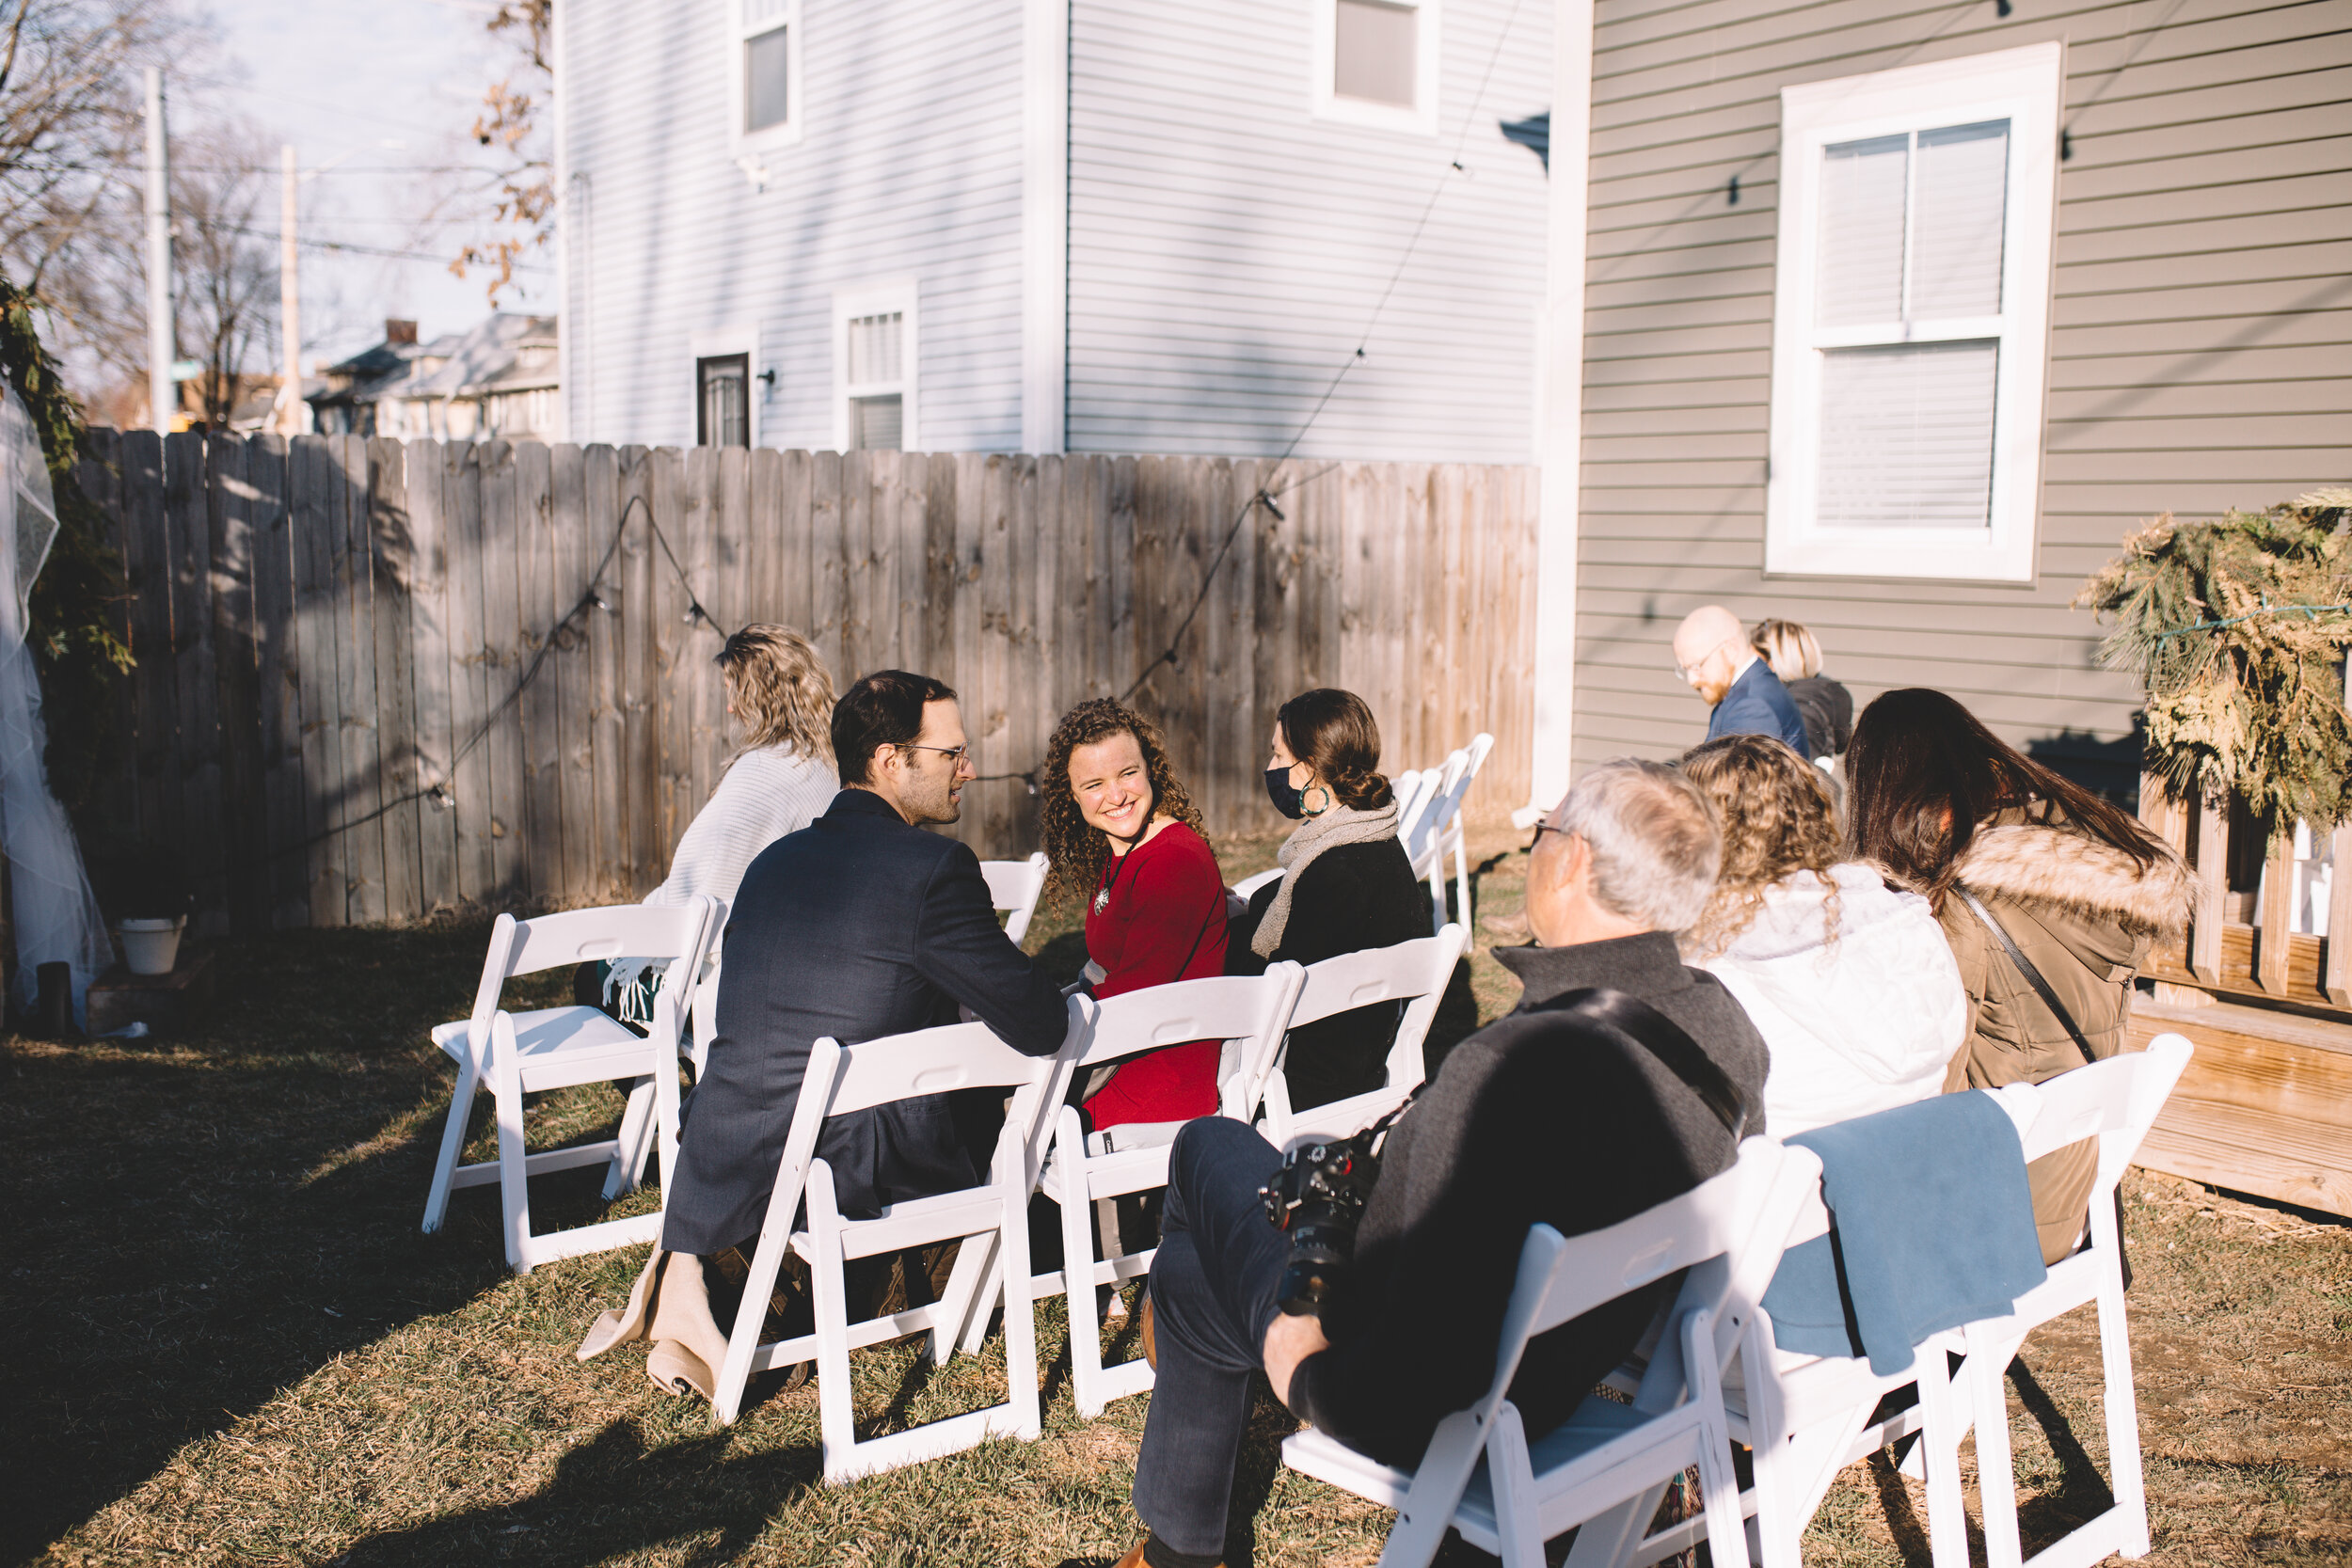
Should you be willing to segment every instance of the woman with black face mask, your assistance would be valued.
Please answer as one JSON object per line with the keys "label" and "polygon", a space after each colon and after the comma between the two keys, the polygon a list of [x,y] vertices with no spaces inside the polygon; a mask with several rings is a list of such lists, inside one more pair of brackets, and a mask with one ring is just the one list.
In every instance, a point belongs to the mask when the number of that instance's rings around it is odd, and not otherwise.
{"label": "woman with black face mask", "polygon": [[[1272,961],[1312,962],[1349,953],[1429,936],[1429,901],[1397,839],[1397,800],[1379,765],[1380,736],[1370,708],[1351,691],[1321,688],[1294,697],[1278,712],[1265,782],[1277,810],[1300,822],[1278,854],[1285,875],[1256,892],[1247,912],[1235,917],[1226,951],[1228,973],[1259,974]],[[1285,1070],[1294,1108],[1301,1110],[1381,1086],[1399,1015],[1397,1005],[1387,1002],[1292,1030]]]}

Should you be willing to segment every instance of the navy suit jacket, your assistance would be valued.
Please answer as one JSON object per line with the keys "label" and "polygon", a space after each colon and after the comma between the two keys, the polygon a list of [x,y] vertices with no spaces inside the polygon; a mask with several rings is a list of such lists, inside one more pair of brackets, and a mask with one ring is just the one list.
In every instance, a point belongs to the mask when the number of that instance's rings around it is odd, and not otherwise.
{"label": "navy suit jacket", "polygon": [[[1002,933],[977,859],[968,846],[909,825],[874,792],[846,788],[810,827],[779,839],[755,858],[744,876],[724,933],[714,1036],[682,1134],[678,1170],[666,1200],[664,1248],[707,1256],[755,1235],[762,1225],[813,1042],[828,1036],[848,1045],[957,1021],[959,1002],[1025,1055],[1050,1055],[1064,1040],[1068,1007],[1057,986]],[[832,1165],[840,1209],[853,1212],[971,1185],[984,1174],[990,1151],[959,1132],[950,1095],[930,1095],[828,1119],[816,1151]]]}
{"label": "navy suit jacket", "polygon": [[1754,733],[1780,737],[1804,758],[1812,755],[1802,717],[1788,690],[1764,659],[1758,657],[1749,664],[1712,711],[1706,739],[1710,740],[1728,735]]}

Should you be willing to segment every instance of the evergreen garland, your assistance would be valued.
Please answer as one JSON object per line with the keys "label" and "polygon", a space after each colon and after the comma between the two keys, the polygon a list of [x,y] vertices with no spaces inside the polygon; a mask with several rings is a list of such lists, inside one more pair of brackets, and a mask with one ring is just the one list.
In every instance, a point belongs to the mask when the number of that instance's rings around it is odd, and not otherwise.
{"label": "evergreen garland", "polygon": [[2178,800],[2222,801],[2235,795],[2267,826],[2273,843],[2292,834],[2297,819],[2321,832],[2352,813],[2352,718],[2345,710],[2344,658],[2352,638],[2352,488],[2320,490],[2259,513],[2230,512],[2218,522],[2178,523],[2168,515],[2124,541],[2126,552],[2086,581],[2073,602],[2115,623],[2098,653],[2103,665],[2140,673],[2146,685],[2147,768]]}
{"label": "evergreen garland", "polygon": [[115,628],[113,609],[125,594],[118,553],[105,546],[108,518],[80,487],[76,475],[86,430],[80,409],[62,384],[56,362],[40,341],[34,315],[36,296],[0,277],[0,365],[11,395],[20,395],[43,447],[60,528],[29,594],[27,644],[35,656],[48,736],[46,764],[51,790],[71,814],[83,816],[113,741],[114,683],[132,666],[132,653]]}

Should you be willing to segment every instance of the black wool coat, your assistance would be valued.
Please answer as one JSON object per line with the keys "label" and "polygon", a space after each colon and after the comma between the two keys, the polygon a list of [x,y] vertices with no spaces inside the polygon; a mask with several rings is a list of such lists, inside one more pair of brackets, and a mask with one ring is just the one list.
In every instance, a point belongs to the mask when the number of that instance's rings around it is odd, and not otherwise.
{"label": "black wool coat", "polygon": [[[1289,960],[1310,965],[1341,955],[1430,936],[1431,907],[1427,886],[1417,880],[1401,845],[1393,837],[1374,842],[1337,846],[1317,856],[1298,874],[1281,940],[1270,958],[1257,955],[1249,944],[1281,884],[1279,879],[1256,891],[1248,912],[1235,918],[1229,933],[1227,968],[1232,974],[1262,974],[1269,962]],[[1397,1004],[1384,1002],[1291,1030],[1284,1071],[1294,1108],[1300,1110],[1380,1087],[1385,1081],[1385,1062],[1401,1015]]]}
{"label": "black wool coat", "polygon": [[[1710,974],[1683,965],[1671,934],[1650,933],[1567,947],[1496,949],[1526,985],[1520,1009],[1464,1039],[1391,1133],[1356,1241],[1353,1278],[1322,1318],[1332,1347],[1301,1362],[1286,1394],[1290,1409],[1338,1438],[1390,1463],[1415,1463],[1438,1419],[1479,1398],[1492,1378],[1502,1320],[1528,1227],[1542,1221],[1569,1238],[1605,1227],[1680,1195],[1728,1167],[1737,1155],[1731,1135],[1693,1091],[1645,1050],[1565,1013],[1525,1010],[1582,987],[1613,987],[1646,1002],[1675,1022],[1728,1075],[1753,1107],[1747,1132],[1760,1134],[1768,1050],[1740,1003]],[[1509,1390],[1532,1440],[1556,1426],[1636,1344],[1661,1299],[1679,1287],[1674,1276],[1573,1319],[1531,1341]]]}
{"label": "black wool coat", "polygon": [[[755,858],[744,876],[725,928],[714,1037],[682,1132],[679,1165],[667,1200],[662,1246],[707,1257],[758,1233],[814,1041],[827,1036],[849,1045],[957,1021],[961,1003],[1017,1051],[1035,1056],[1057,1051],[1066,1034],[1067,1006],[1056,984],[1002,933],[977,857],[968,846],[909,825],[877,794],[846,788],[810,827],[779,839]],[[839,1208],[855,1212],[971,1185],[986,1172],[991,1131],[948,1095],[930,1095],[830,1118],[816,1149],[832,1165]]]}

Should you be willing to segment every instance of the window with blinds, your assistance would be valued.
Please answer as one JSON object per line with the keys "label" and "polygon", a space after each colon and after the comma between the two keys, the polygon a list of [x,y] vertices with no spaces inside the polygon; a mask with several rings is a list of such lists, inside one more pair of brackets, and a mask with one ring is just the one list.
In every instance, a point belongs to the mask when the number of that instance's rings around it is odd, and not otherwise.
{"label": "window with blinds", "polygon": [[1316,31],[1312,106],[1317,118],[1429,135],[1436,131],[1440,0],[1315,0]]}
{"label": "window with blinds", "polygon": [[2030,579],[2047,308],[2059,46],[2041,46],[1785,90],[1766,567],[1805,573]]}
{"label": "window with blinds", "polygon": [[731,103],[738,152],[758,150],[797,139],[800,65],[800,0],[730,0]]}
{"label": "window with blinds", "polygon": [[836,295],[836,443],[840,450],[905,450],[913,443],[915,365],[914,284],[906,283]]}

